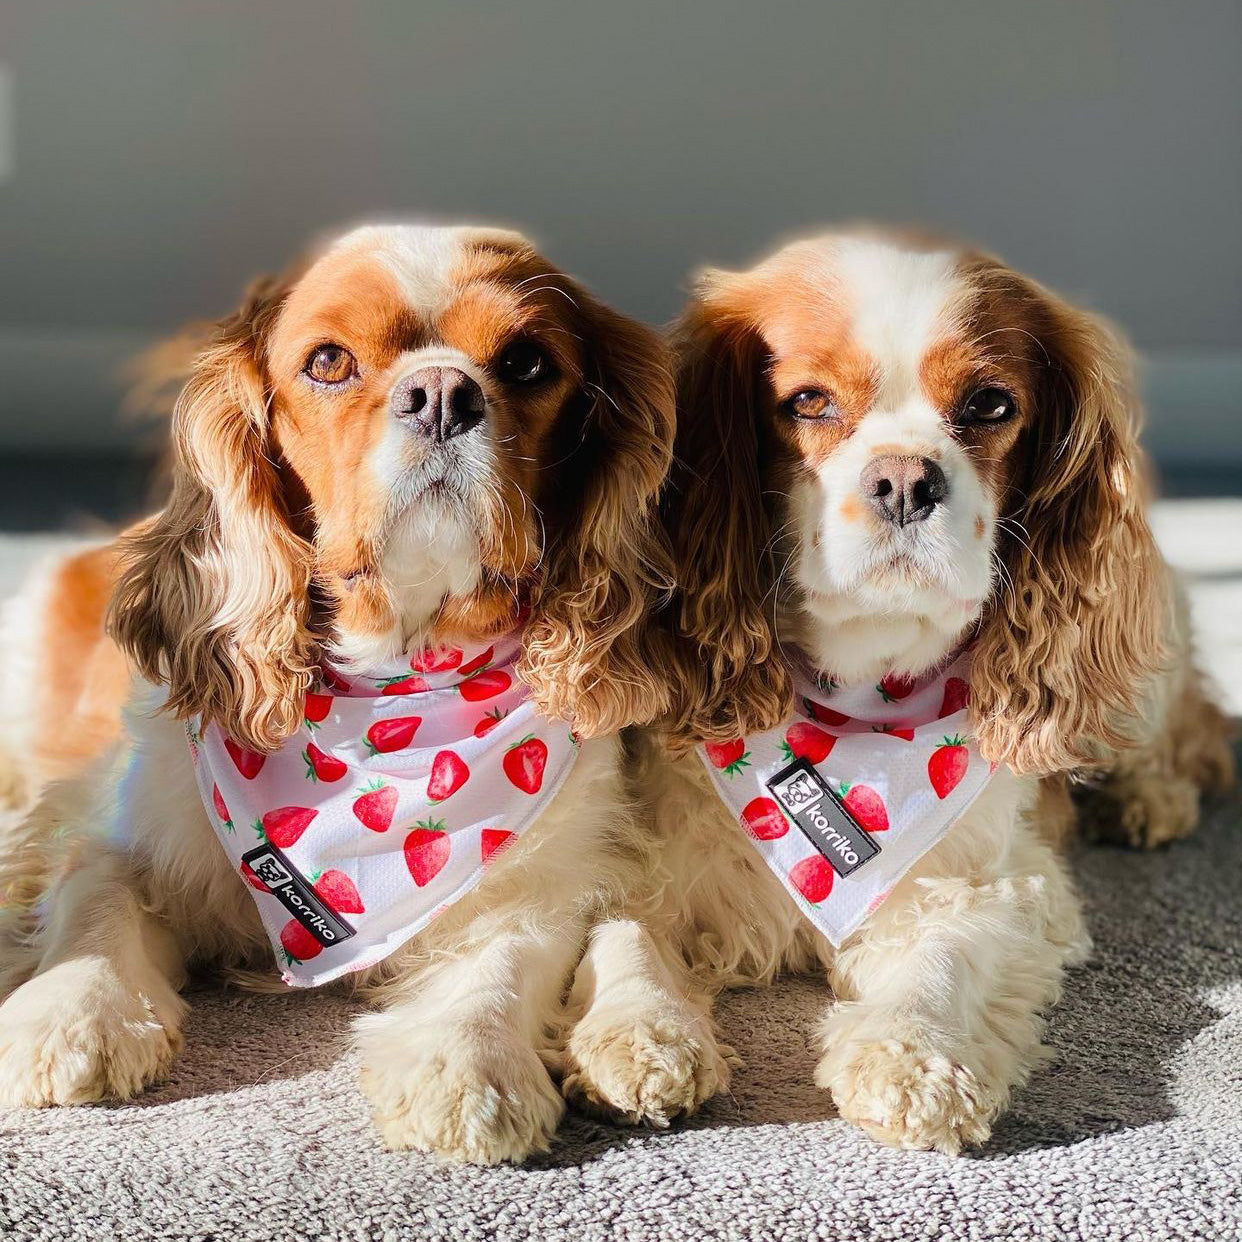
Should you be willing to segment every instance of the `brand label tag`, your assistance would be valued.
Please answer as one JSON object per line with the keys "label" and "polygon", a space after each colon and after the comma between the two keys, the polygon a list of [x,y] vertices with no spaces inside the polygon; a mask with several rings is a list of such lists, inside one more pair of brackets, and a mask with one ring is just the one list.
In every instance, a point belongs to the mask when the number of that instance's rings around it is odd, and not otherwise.
{"label": "brand label tag", "polygon": [[772,776],[766,783],[773,796],[812,844],[824,857],[838,875],[844,877],[859,869],[880,853],[880,847],[861,826],[808,760],[803,758],[795,761]]}
{"label": "brand label tag", "polygon": [[355,929],[326,906],[303,876],[289,861],[280,849],[268,843],[248,851],[241,859],[274,896],[278,898],[290,913],[319,943],[327,947],[341,942],[355,935]]}

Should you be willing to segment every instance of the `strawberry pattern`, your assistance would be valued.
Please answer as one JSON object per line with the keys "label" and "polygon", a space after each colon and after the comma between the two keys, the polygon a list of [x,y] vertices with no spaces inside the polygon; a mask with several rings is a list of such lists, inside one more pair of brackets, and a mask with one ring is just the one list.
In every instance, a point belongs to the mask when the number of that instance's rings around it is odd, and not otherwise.
{"label": "strawberry pattern", "polygon": [[[539,717],[514,670],[522,639],[518,631],[489,644],[445,646],[420,650],[398,664],[346,674],[326,667],[306,698],[303,727],[277,752],[262,756],[240,746],[215,724],[188,730],[197,754],[195,773],[210,823],[257,906],[286,983],[313,987],[383,959],[469,891],[503,858],[559,789],[577,759],[578,747],[567,726]],[[260,843],[278,846],[323,903],[354,928],[355,935],[326,948],[298,922],[242,858]]]}
{"label": "strawberry pattern", "polygon": [[[981,758],[971,735],[969,719],[969,655],[961,652],[939,669],[916,678],[892,672],[874,684],[848,685],[804,671],[797,679],[795,715],[775,729],[701,747],[701,756],[715,788],[750,842],[815,927],[838,947],[882,902],[906,872],[949,830],[986,786],[994,770]],[[881,850],[875,857],[845,877],[838,876],[769,792],[766,781],[797,758],[807,760]]]}

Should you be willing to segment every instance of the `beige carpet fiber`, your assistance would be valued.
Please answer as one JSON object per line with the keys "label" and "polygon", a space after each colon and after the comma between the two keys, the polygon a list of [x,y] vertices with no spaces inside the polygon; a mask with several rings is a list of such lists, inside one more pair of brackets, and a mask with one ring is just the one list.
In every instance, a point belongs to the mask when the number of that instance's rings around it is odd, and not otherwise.
{"label": "beige carpet fiber", "polygon": [[[1074,860],[1097,948],[1090,963],[1072,974],[1049,1034],[1057,1058],[1022,1091],[986,1149],[958,1159],[881,1149],[833,1116],[830,1099],[811,1085],[811,1035],[826,998],[821,986],[802,980],[728,998],[721,1012],[726,1034],[748,1057],[729,1096],[669,1132],[627,1131],[569,1115],[553,1152],[520,1168],[469,1169],[382,1150],[372,1132],[343,1046],[352,1007],[331,994],[253,997],[208,987],[193,994],[186,1049],[169,1083],[133,1104],[30,1113],[0,1112],[0,1237],[25,1242],[79,1239],[530,1239],[534,1242],[785,1240],[1056,1239],[1071,1242],[1233,1242],[1242,1232],[1242,802],[1214,804],[1199,835],[1154,856],[1093,848]],[[1209,590],[1237,605],[1236,565],[1202,569]],[[1237,611],[1220,619],[1226,664],[1240,651]]]}

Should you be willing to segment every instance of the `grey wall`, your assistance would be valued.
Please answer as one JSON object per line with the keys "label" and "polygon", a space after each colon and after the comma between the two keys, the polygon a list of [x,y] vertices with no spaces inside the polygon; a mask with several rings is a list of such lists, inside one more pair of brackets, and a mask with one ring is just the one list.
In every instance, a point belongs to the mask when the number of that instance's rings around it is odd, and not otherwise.
{"label": "grey wall", "polygon": [[1153,444],[1171,457],[1242,455],[1242,88],[1242,6],[1235,0],[910,2],[758,3],[322,3],[317,0],[0,0],[0,54],[12,101],[12,170],[0,184],[0,408],[0,442],[110,444],[121,434],[112,419],[111,367],[134,342],[230,306],[246,277],[281,264],[318,231],[373,214],[487,218],[522,225],[559,261],[624,309],[660,321],[676,311],[689,269],[702,262],[743,263],[779,236],[848,217],[924,222],[971,238],[1118,319],[1154,361]]}

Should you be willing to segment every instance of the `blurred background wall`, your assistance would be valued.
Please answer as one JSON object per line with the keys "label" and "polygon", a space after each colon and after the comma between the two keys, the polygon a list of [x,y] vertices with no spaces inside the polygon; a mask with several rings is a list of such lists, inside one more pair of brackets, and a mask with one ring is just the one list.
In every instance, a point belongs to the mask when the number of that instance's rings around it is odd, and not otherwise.
{"label": "blurred background wall", "polygon": [[1237,0],[943,0],[727,3],[361,2],[306,0],[0,0],[0,451],[12,462],[50,453],[122,460],[134,435],[117,420],[118,364],[138,346],[188,319],[227,311],[250,275],[282,265],[319,232],[372,215],[486,219],[517,224],[619,307],[655,322],[674,315],[695,265],[746,263],[782,235],[853,217],[928,224],[974,240],[1120,321],[1146,356],[1150,445],[1168,470],[1210,489],[1242,478],[1242,6]]}

